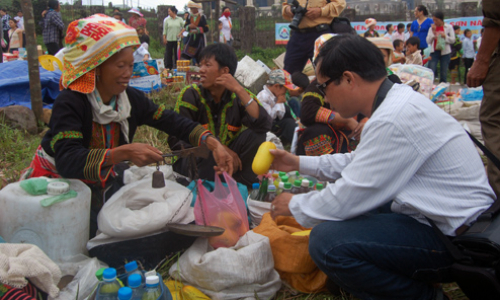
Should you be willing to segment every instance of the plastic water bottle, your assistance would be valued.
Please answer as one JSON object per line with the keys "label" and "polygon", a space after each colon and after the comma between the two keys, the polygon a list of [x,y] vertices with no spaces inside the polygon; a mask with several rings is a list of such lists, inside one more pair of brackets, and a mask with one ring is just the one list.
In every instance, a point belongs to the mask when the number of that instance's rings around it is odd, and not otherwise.
{"label": "plastic water bottle", "polygon": [[291,192],[292,184],[290,182],[286,182],[285,184],[284,182],[284,187],[283,192],[291,193],[289,192]]}
{"label": "plastic water bottle", "polygon": [[133,274],[129,276],[128,277],[128,284],[129,286],[132,290],[132,300],[141,300],[142,296],[144,292],[141,276],[137,274]]}
{"label": "plastic water bottle", "polygon": [[285,176],[281,177],[281,181],[285,183],[289,182],[289,178],[286,174]]}
{"label": "plastic water bottle", "polygon": [[285,182],[281,181],[280,180],[278,187],[276,191],[276,195],[278,195],[282,193],[284,189],[284,186]]}
{"label": "plastic water bottle", "polygon": [[98,297],[99,300],[116,300],[118,296],[118,292],[121,286],[117,280],[116,275],[116,269],[112,268],[108,268],[104,270],[103,275],[103,282],[99,290]]}
{"label": "plastic water bottle", "polygon": [[291,191],[292,194],[300,194],[301,192],[301,180],[297,179],[296,179],[293,184]]}
{"label": "plastic water bottle", "polygon": [[267,202],[272,202],[276,196],[276,187],[272,184],[268,186],[267,194],[264,201]]}
{"label": "plastic water bottle", "polygon": [[103,279],[103,273],[106,268],[100,268],[100,269],[96,271],[95,275],[98,281],[101,282]]}
{"label": "plastic water bottle", "polygon": [[141,299],[144,300],[157,300],[161,295],[161,288],[159,285],[159,277],[155,275],[154,276],[150,276],[146,277],[146,287]]}
{"label": "plastic water bottle", "polygon": [[323,184],[319,183],[316,184],[316,189],[317,191],[321,191],[324,187]]}
{"label": "plastic water bottle", "polygon": [[307,179],[302,179],[301,184],[301,193],[308,193],[310,191],[309,184],[309,180]]}
{"label": "plastic water bottle", "polygon": [[262,181],[262,183],[259,189],[258,195],[257,198],[258,201],[264,201],[267,194],[268,186],[268,178],[266,177],[264,177]]}
{"label": "plastic water bottle", "polygon": [[250,194],[250,199],[256,200],[258,196],[259,190],[259,188],[260,184],[258,183],[253,183],[252,186],[252,190]]}
{"label": "plastic water bottle", "polygon": [[118,294],[118,300],[132,300],[132,294],[133,296],[132,289],[128,287],[123,287],[119,289]]}
{"label": "plastic water bottle", "polygon": [[124,265],[127,275],[129,276],[133,274],[138,274],[141,278],[141,283],[144,283],[144,277],[143,273],[139,270],[138,265],[136,261],[132,261]]}

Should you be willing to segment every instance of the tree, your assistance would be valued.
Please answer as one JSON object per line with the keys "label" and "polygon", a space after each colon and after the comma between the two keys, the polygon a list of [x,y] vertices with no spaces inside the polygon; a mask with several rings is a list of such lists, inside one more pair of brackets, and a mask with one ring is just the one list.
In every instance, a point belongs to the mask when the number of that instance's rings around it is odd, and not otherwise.
{"label": "tree", "polygon": [[109,2],[108,5],[109,8],[113,8],[113,6],[112,2]]}

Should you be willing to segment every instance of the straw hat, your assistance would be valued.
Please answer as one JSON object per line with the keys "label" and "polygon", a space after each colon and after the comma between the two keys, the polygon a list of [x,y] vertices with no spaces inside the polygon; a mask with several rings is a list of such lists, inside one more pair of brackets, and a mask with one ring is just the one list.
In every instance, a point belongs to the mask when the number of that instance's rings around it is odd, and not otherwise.
{"label": "straw hat", "polygon": [[372,18],[369,18],[365,20],[365,23],[366,27],[369,27],[373,25],[376,25],[377,23],[376,19]]}
{"label": "straw hat", "polygon": [[194,8],[201,9],[202,7],[202,5],[198,3],[196,3],[193,1],[189,1],[187,5],[188,8]]}

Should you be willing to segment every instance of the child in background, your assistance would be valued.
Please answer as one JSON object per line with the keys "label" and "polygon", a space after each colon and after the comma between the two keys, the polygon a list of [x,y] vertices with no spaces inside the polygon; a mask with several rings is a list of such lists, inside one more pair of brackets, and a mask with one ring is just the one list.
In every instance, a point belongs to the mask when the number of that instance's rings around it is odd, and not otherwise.
{"label": "child in background", "polygon": [[296,126],[295,120],[291,114],[290,109],[286,104],[286,90],[294,90],[298,88],[292,84],[291,76],[287,71],[280,69],[271,71],[269,75],[269,79],[263,87],[263,89],[257,96],[261,104],[273,120],[271,132],[275,133],[278,137],[282,140],[283,144],[291,144]]}
{"label": "child in background", "polygon": [[392,60],[393,63],[399,63],[403,64],[407,61],[406,60],[405,56],[403,52],[404,47],[404,43],[402,40],[398,39],[397,39],[393,41],[394,50],[393,55],[394,53]]}
{"label": "child in background", "polygon": [[[461,55],[462,43],[459,36],[460,32],[460,26],[456,25],[453,26],[455,33],[455,43],[451,46],[451,50],[449,68],[451,75],[451,84],[455,84],[456,82],[457,77],[459,77],[459,71],[460,59]],[[460,81],[460,78],[457,80]]]}
{"label": "child in background", "polygon": [[469,68],[471,67],[474,61],[475,52],[473,43],[471,39],[472,33],[470,29],[465,29],[464,32],[464,38],[462,42],[463,46],[463,57],[465,68],[464,80],[464,84],[466,84],[467,80],[467,76]]}
{"label": "child in background", "polygon": [[385,33],[384,37],[387,38],[391,39],[391,41],[393,41],[393,37],[394,29],[392,24],[388,24],[386,27],[387,32]]}
{"label": "child in background", "polygon": [[392,41],[400,40],[404,42],[403,43],[406,41],[405,32],[404,34],[405,26],[403,23],[399,23],[397,26],[397,30],[393,33],[392,37]]}
{"label": "child in background", "polygon": [[421,54],[419,50],[420,40],[418,37],[410,37],[406,42],[406,47],[407,51],[406,58],[406,64],[413,64],[422,66],[423,64],[422,58]]}
{"label": "child in background", "polygon": [[223,34],[222,30],[223,26],[222,21],[219,20],[218,22],[219,34],[219,42],[222,43],[227,43],[227,41],[224,34]]}
{"label": "child in background", "polygon": [[146,34],[143,26],[138,26],[136,30],[141,44],[143,44],[145,43],[149,45],[150,41],[150,37]]}
{"label": "child in background", "polygon": [[408,23],[406,26],[405,41],[405,42],[410,38],[411,34],[410,35],[411,29],[411,24],[413,23]]}

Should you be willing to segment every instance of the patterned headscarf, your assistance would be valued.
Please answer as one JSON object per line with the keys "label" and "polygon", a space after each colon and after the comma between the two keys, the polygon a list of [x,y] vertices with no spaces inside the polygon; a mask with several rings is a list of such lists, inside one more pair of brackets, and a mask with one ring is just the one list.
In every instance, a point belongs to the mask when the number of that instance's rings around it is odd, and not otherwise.
{"label": "patterned headscarf", "polygon": [[63,51],[64,56],[63,59],[64,68],[60,83],[61,89],[66,88],[86,94],[93,92],[95,88],[95,68],[104,62],[114,54],[127,47],[134,46],[134,48],[140,45],[139,39],[136,30],[120,21],[102,14],[96,14],[92,16],[74,21],[69,24],[65,40],[66,46]]}
{"label": "patterned headscarf", "polygon": [[333,37],[337,35],[336,34],[328,33],[322,35],[315,40],[314,47],[314,51],[313,62],[314,62],[319,54],[320,50],[324,43]]}
{"label": "patterned headscarf", "polygon": [[389,56],[388,60],[386,64],[386,67],[390,66],[392,63],[392,59],[394,48],[393,44],[389,38],[382,38],[378,37],[380,38],[366,38],[370,41],[376,46],[380,49],[385,49],[389,50]]}

